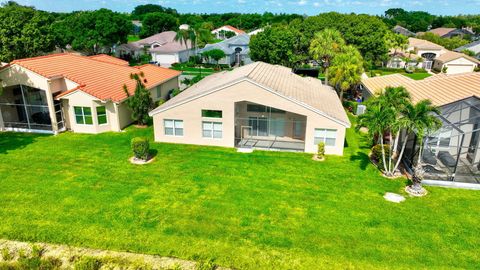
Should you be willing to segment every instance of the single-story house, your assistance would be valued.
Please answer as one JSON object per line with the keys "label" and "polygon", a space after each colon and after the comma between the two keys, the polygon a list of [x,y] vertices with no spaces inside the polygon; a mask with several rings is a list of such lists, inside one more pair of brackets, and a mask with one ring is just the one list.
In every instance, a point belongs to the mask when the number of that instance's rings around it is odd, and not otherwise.
{"label": "single-story house", "polygon": [[480,40],[478,40],[460,47],[455,49],[454,51],[459,52],[463,52],[464,50],[468,50],[473,52],[477,56],[474,56],[478,59],[480,59]]}
{"label": "single-story house", "polygon": [[415,36],[415,33],[399,25],[396,25],[393,29],[393,30],[395,33],[403,35],[409,37]]}
{"label": "single-story house", "polygon": [[473,70],[480,65],[480,61],[474,58],[458,52],[448,51],[435,59],[434,62],[433,69],[441,73],[445,67],[447,71],[444,73],[451,74],[467,73],[475,71]]}
{"label": "single-story house", "polygon": [[[472,184],[480,184],[480,73],[471,73],[451,75],[443,74],[435,75],[426,79],[417,81],[398,74],[362,79],[363,94],[368,97],[379,93],[389,86],[395,87],[400,86],[405,87],[412,97],[414,103],[428,98],[434,105],[440,108],[440,112],[437,116],[443,125],[439,130],[427,136],[424,140],[421,159],[423,168],[425,172],[425,182],[435,184],[465,186]],[[404,157],[404,161],[407,167],[412,168],[418,159],[419,148],[420,144],[412,134],[408,137]]]}
{"label": "single-story house", "polygon": [[466,34],[471,36],[475,35],[475,34],[471,28],[467,27],[461,28],[462,29],[453,28],[439,27],[441,28],[437,28],[429,30],[428,32],[432,33],[439,36],[443,38],[459,37],[463,38]]}
{"label": "single-story house", "polygon": [[[202,49],[197,52],[200,54],[213,49],[219,49],[223,51],[226,56],[219,61],[219,64],[231,65],[233,66],[235,65],[248,64],[252,62],[249,55],[250,50],[249,49],[250,36],[246,34],[242,34],[222,41],[218,43],[212,44],[208,44]],[[212,59],[204,59],[203,61],[207,63],[217,63]]]}
{"label": "single-story house", "polygon": [[130,79],[130,75],[136,73],[144,73],[144,85],[151,93],[153,100],[167,99],[170,91],[179,87],[178,79],[180,72],[152,65],[146,65],[135,67],[130,67],[127,62],[107,55],[100,55],[89,57],[70,54],[53,54],[45,56],[16,60],[0,69],[0,82],[3,88],[0,98],[0,130],[7,131],[37,132],[42,133],[56,133],[68,130],[81,133],[98,133],[110,131],[119,131],[133,122],[130,110],[125,103],[127,96],[123,88],[125,84],[130,94],[134,93],[136,84],[135,80]]}
{"label": "single-story house", "polygon": [[227,32],[232,32],[236,35],[234,36],[246,34],[245,33],[245,31],[241,30],[229,25],[225,25],[223,26],[218,28],[211,31],[212,34],[218,39],[227,39],[227,35],[226,37],[225,34]]}
{"label": "single-story house", "polygon": [[146,38],[138,41],[120,45],[115,50],[115,56],[128,60],[132,58],[138,59],[141,56],[145,54],[150,54],[152,61],[157,63],[159,66],[169,67],[174,63],[180,63],[187,62],[190,56],[194,56],[194,50],[190,41],[186,43],[175,40],[176,32],[172,31],[166,31]]}
{"label": "single-story house", "polygon": [[336,92],[331,88],[324,85],[320,80],[309,77],[301,77],[293,73],[290,68],[260,62],[256,62],[233,70],[214,74],[205,78],[149,113],[154,122],[155,141],[161,142],[231,147],[294,151],[316,152],[318,143],[323,141],[327,154],[342,155],[344,146],[346,128],[350,128],[350,122]]}
{"label": "single-story house", "polygon": [[[426,40],[410,37],[408,40],[408,44],[404,50],[398,49],[392,49],[390,53],[390,59],[388,63],[387,62],[387,67],[396,68],[402,68],[406,65],[407,61],[415,63],[417,67],[426,69],[428,70],[432,68],[434,59],[449,51],[442,46]],[[421,59],[421,61],[417,61],[416,59]]]}

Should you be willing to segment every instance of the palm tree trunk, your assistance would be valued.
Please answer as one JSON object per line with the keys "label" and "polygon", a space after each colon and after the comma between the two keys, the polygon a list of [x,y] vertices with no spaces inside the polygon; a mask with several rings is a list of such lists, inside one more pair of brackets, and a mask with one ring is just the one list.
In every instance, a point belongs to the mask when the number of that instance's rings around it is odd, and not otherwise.
{"label": "palm tree trunk", "polygon": [[329,86],[328,85],[328,73],[329,75],[328,71],[329,69],[327,66],[325,69],[325,75],[324,73],[325,77],[325,85]]}
{"label": "palm tree trunk", "polygon": [[388,170],[387,175],[389,175],[391,176],[393,172],[391,171],[393,151],[392,152],[393,145],[393,141],[392,132],[390,129],[389,134],[389,146],[390,144],[388,159]]}
{"label": "palm tree trunk", "polygon": [[404,135],[404,140],[402,145],[400,153],[397,158],[397,160],[394,168],[393,171],[394,173],[397,170],[400,164],[401,160],[403,156],[404,151],[406,147],[408,136],[407,134],[405,137]]}
{"label": "palm tree trunk", "polygon": [[382,158],[384,167],[384,171],[385,173],[387,172],[386,163],[385,151],[384,147],[383,138],[383,133],[381,133],[380,136],[380,143],[382,151]]}

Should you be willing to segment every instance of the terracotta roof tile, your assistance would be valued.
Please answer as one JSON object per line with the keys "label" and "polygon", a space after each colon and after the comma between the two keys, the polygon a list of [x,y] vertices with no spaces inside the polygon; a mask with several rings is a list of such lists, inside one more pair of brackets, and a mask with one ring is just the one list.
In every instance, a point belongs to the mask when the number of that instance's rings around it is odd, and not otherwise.
{"label": "terracotta roof tile", "polygon": [[[152,87],[171,79],[180,75],[180,72],[151,65],[146,65],[138,67],[132,67],[120,64],[122,60],[117,61],[108,56],[100,56],[96,58],[98,59],[70,54],[52,54],[52,55],[16,60],[11,63],[11,65],[18,65],[35,72],[47,78],[62,76],[80,85],[80,90],[102,100],[111,100],[115,102],[122,102],[127,96],[123,89],[123,85],[127,85],[129,91],[133,93],[135,86],[135,82],[130,79],[130,74],[144,72],[147,88]],[[66,94],[61,93],[57,98]]]}

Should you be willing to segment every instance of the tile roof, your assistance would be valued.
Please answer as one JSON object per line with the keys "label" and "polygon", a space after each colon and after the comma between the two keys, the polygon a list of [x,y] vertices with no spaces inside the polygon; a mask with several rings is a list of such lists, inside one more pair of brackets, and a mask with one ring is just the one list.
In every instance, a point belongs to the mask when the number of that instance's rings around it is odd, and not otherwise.
{"label": "tile roof", "polygon": [[[165,53],[169,53],[183,51],[187,49],[187,47],[183,42],[175,41],[176,32],[172,31],[166,31],[151,36],[144,39],[129,43],[120,45],[119,48],[122,48],[132,50],[143,50],[145,45],[150,45],[154,43],[160,44],[160,46],[149,50],[152,52]],[[187,41],[188,48],[191,48],[192,45],[190,41]]]}
{"label": "tile roof", "polygon": [[135,82],[130,79],[130,74],[143,72],[145,76],[145,84],[148,89],[180,75],[180,72],[164,68],[151,65],[146,65],[138,67],[131,67],[114,63],[110,57],[101,56],[99,61],[99,59],[71,54],[53,54],[51,55],[22,59],[13,61],[10,65],[17,65],[23,67],[43,76],[49,78],[60,76],[70,80],[80,85],[75,89],[71,89],[60,94],[57,98],[77,90],[80,90],[93,96],[101,100],[111,100],[115,102],[120,102],[127,98],[122,86],[126,84],[130,92],[133,93],[135,86]]}
{"label": "tile roof", "polygon": [[[246,34],[242,34],[242,35],[235,36],[217,43],[213,44],[207,44],[203,49],[199,50],[199,54],[200,53],[214,49],[219,49],[225,52],[226,55],[235,53],[235,46],[248,46],[250,41],[250,36]],[[248,54],[249,50],[244,50],[240,53],[243,54]]]}
{"label": "tile roof", "polygon": [[129,64],[129,62],[115,57],[104,54],[101,54],[97,55],[89,56],[89,58],[95,60],[108,63],[120,65],[124,66],[128,66]]}
{"label": "tile roof", "polygon": [[430,32],[439,36],[440,36],[440,37],[445,35],[457,29],[455,28],[448,28],[440,27],[442,28],[437,28],[429,30],[428,32]]}
{"label": "tile roof", "polygon": [[461,52],[464,50],[468,50],[468,49],[478,45],[480,45],[480,40],[476,40],[478,41],[475,41],[460,47],[455,49],[454,51]]}
{"label": "tile roof", "polygon": [[419,49],[429,49],[438,50],[445,49],[444,47],[432,42],[425,40],[411,37],[409,38],[408,39],[409,43],[409,47],[413,47]]}
{"label": "tile roof", "polygon": [[[322,84],[320,80],[309,77],[301,77],[293,73],[290,68],[260,62],[256,62],[233,70],[210,75],[152,111],[151,115],[164,111],[221,89],[231,84],[235,84],[245,80],[258,84],[288,99],[329,118],[347,127],[351,125],[336,92],[333,89]],[[241,95],[240,91],[237,95]]]}
{"label": "tile roof", "polygon": [[443,63],[446,63],[463,57],[464,58],[476,64],[480,64],[480,61],[472,57],[466,55],[462,53],[451,51],[447,51],[447,52],[443,54],[436,58],[434,59],[440,61]]}
{"label": "tile roof", "polygon": [[234,32],[238,34],[245,34],[245,31],[241,30],[230,25],[225,25],[221,27],[214,30],[215,31],[220,29],[224,27],[229,29],[229,30]]}
{"label": "tile roof", "polygon": [[362,80],[362,84],[372,93],[377,93],[389,86],[395,87],[404,86],[411,95],[414,102],[417,102],[424,99],[429,99],[437,106],[441,106],[473,96],[480,97],[480,72],[475,72],[473,73],[451,75],[438,75],[422,80],[415,81],[399,74],[390,75],[365,79]]}

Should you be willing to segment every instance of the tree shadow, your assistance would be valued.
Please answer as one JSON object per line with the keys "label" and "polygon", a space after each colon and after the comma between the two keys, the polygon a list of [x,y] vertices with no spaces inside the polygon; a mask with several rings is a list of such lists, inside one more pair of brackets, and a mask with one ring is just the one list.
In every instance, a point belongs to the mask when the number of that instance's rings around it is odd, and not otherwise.
{"label": "tree shadow", "polygon": [[48,136],[50,135],[32,134],[23,133],[7,132],[0,132],[0,154],[8,154],[8,151],[10,151],[23,148],[30,144],[35,142],[38,139],[36,138]]}
{"label": "tree shadow", "polygon": [[149,151],[148,158],[151,159],[156,157],[158,153],[158,150],[156,149],[150,149]]}
{"label": "tree shadow", "polygon": [[359,161],[361,170],[366,170],[367,166],[371,163],[370,160],[369,156],[366,153],[358,151],[358,152],[350,157],[350,161]]}

